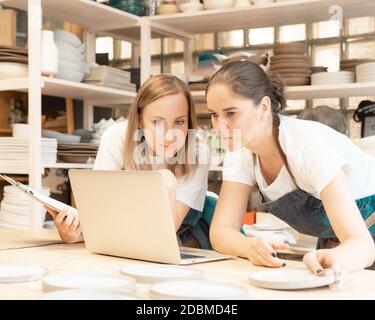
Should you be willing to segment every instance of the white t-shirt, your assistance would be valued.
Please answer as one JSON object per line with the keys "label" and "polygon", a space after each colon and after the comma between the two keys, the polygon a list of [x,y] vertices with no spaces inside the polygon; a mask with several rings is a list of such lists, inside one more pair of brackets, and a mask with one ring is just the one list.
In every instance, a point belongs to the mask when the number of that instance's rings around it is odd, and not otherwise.
{"label": "white t-shirt", "polygon": [[[128,122],[125,121],[112,126],[106,130],[102,137],[95,163],[94,170],[123,170],[123,160],[125,136]],[[205,198],[208,186],[207,187],[208,181],[209,164],[199,164],[195,172],[190,176],[188,178],[184,177],[177,178],[176,196],[177,200],[185,204],[189,207],[196,210],[201,211],[203,210]],[[208,147],[203,143],[199,143],[200,152],[208,152]],[[155,169],[156,170],[164,168],[166,167],[158,165]]]}
{"label": "white t-shirt", "polygon": [[[317,122],[290,118],[285,116],[280,116],[279,140],[297,184],[299,188],[319,199],[322,191],[335,177],[341,169],[345,171],[355,200],[375,194],[375,158],[364,152],[346,136],[325,125]],[[254,168],[252,152],[245,148],[232,152],[228,152],[224,162],[223,180],[242,183],[253,186],[257,184],[262,193],[268,201],[273,201],[288,193],[296,188],[284,165],[275,181],[271,185],[267,184],[260,171],[258,157]]]}

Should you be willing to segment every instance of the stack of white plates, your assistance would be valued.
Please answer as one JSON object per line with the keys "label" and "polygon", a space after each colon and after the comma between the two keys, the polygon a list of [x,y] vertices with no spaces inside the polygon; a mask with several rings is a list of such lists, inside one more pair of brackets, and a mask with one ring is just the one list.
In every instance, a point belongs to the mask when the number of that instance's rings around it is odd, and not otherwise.
{"label": "stack of white plates", "polygon": [[367,63],[359,65],[356,67],[357,77],[357,82],[375,82],[375,62],[370,62],[372,63]]}
{"label": "stack of white plates", "polygon": [[203,274],[201,270],[191,268],[183,268],[183,267],[148,264],[149,265],[135,265],[131,265],[120,268],[120,273],[128,276],[132,277],[141,283],[153,283],[166,281],[189,280],[202,278]]}
{"label": "stack of white plates", "polygon": [[[29,143],[28,139],[23,139],[11,137],[0,137],[0,171],[3,173],[28,171],[30,162],[29,159]],[[49,165],[55,164],[57,159],[57,140],[55,139],[42,138],[42,165],[46,167]]]}
{"label": "stack of white plates", "polygon": [[121,122],[124,122],[126,119],[122,117],[121,117],[116,120],[115,120],[111,118],[107,120],[103,118],[99,122],[94,124],[94,132],[92,135],[93,139],[89,142],[95,144],[100,144],[101,138],[104,133],[107,129],[113,125],[117,124]]}
{"label": "stack of white plates", "polygon": [[346,71],[341,71],[337,72],[322,72],[316,73],[311,76],[311,79],[312,85],[323,85],[338,84],[342,84],[351,83],[355,82],[355,74],[354,72]]}
{"label": "stack of white plates", "polygon": [[87,71],[87,67],[85,61],[85,46],[77,36],[72,33],[65,30],[59,30],[54,30],[54,36],[55,40],[59,53],[59,69],[58,74],[54,77],[61,79],[77,82],[81,82],[84,76]]}
{"label": "stack of white plates", "polygon": [[28,75],[28,68],[27,64],[10,62],[0,62],[0,79],[17,78],[27,77]]}
{"label": "stack of white plates", "polygon": [[[24,193],[14,186],[9,185],[9,186],[4,187],[4,197],[1,203],[0,210],[0,226],[10,228],[23,229],[30,228],[31,224],[31,199]],[[43,188],[42,193],[49,197],[50,193],[48,188]],[[45,210],[44,213],[40,218],[39,225],[43,225],[45,218]]]}
{"label": "stack of white plates", "polygon": [[124,90],[135,92],[136,90],[136,85],[131,82],[131,76],[130,72],[114,68],[107,66],[100,66],[91,68],[89,74],[85,77],[84,82],[87,83],[102,86],[111,87]]}
{"label": "stack of white plates", "polygon": [[248,299],[249,295],[247,289],[241,286],[221,283],[203,280],[188,280],[186,281],[175,281],[163,282],[155,284],[150,288],[150,298],[158,300],[224,300],[229,300]]}

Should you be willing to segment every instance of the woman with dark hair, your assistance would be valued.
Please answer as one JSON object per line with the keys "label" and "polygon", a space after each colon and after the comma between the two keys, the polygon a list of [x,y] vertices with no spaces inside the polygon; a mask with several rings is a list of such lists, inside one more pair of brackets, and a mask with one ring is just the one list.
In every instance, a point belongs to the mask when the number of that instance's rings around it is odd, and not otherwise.
{"label": "woman with dark hair", "polygon": [[240,228],[247,205],[249,194],[254,186],[258,186],[266,210],[283,220],[298,231],[319,238],[317,250],[304,256],[304,260],[308,267],[317,275],[324,273],[324,268],[330,268],[336,271],[353,271],[373,266],[375,255],[375,159],[354,145],[348,137],[320,123],[286,117],[278,114],[286,105],[283,83],[277,75],[272,74],[268,75],[255,63],[244,61],[226,64],[210,78],[207,93],[207,103],[211,113],[214,128],[220,131],[221,136],[229,149],[224,163],[223,184],[210,231],[211,242],[215,250],[248,258],[253,264],[271,267],[281,267],[285,265],[283,261],[277,257],[276,250],[288,248],[287,244],[264,238],[248,238],[241,234]]}

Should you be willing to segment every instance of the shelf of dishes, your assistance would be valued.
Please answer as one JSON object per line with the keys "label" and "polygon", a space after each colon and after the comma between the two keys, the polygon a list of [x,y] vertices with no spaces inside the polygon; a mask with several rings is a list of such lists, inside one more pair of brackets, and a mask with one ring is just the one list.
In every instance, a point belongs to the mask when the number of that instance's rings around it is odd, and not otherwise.
{"label": "shelf of dishes", "polygon": [[[312,99],[335,98],[362,97],[360,96],[371,96],[375,95],[375,79],[374,82],[364,83],[333,84],[321,85],[292,86],[286,88],[286,95],[288,100],[308,100]],[[206,103],[205,91],[193,91],[192,94],[195,101],[199,103]]]}
{"label": "shelf of dishes", "polygon": [[[371,0],[248,0],[203,0],[203,4],[196,0],[163,1],[156,7],[156,0],[140,1],[146,4],[144,12],[138,12],[139,5],[117,0],[107,0],[111,6],[88,0],[41,0],[44,15],[59,20],[66,21],[80,25],[89,31],[99,34],[112,36],[116,38],[122,38],[132,41],[140,41],[140,35],[139,26],[141,21],[145,19],[155,23],[171,32],[178,30],[193,34],[233,30],[242,28],[274,26],[329,20],[334,13],[330,15],[330,8],[345,11],[345,18],[364,16],[375,10],[375,3]],[[0,0],[0,4],[20,9],[27,10],[27,0]],[[153,15],[148,17],[140,17],[135,14],[148,14]],[[160,37],[160,33],[154,32],[153,37]],[[125,10],[135,13],[134,14],[124,11]]]}
{"label": "shelf of dishes", "polygon": [[[43,167],[42,171],[43,170],[48,168],[67,169],[93,169],[94,165],[94,164],[72,163],[56,163]],[[0,167],[0,173],[3,174],[28,174],[29,172],[28,168],[26,167]],[[221,172],[223,171],[223,167],[219,166],[210,166],[209,170],[212,172]]]}
{"label": "shelf of dishes", "polygon": [[[277,0],[253,0],[249,1],[243,0],[203,0],[204,6],[195,3],[183,4],[183,6],[173,10],[171,5],[169,11],[173,14],[159,15],[147,18],[152,22],[157,22],[161,24],[171,32],[177,30],[194,34],[233,30],[245,28],[252,28],[276,26],[329,20],[339,10],[343,10],[346,18],[365,16],[370,12],[374,12],[375,8],[375,2],[371,0]],[[176,13],[180,9],[184,9],[182,13]],[[168,9],[166,6],[164,12],[168,14]],[[330,15],[330,10],[335,11]]]}
{"label": "shelf of dishes", "polygon": [[[136,93],[118,89],[70,81],[52,78],[42,77],[42,81],[41,85],[42,89],[42,94],[51,96],[64,97],[68,97],[80,100],[87,100],[98,105],[103,106],[117,104],[130,104],[136,95]],[[29,79],[26,77],[24,78],[4,79],[0,80],[0,91],[6,91],[10,90],[27,92],[29,85]]]}
{"label": "shelf of dishes", "polygon": [[[93,164],[85,164],[77,163],[79,164],[73,163],[56,163],[43,167],[42,170],[41,174],[44,174],[44,170],[48,168],[69,169],[91,169],[93,168]],[[18,166],[10,167],[12,166],[6,167],[0,167],[0,173],[3,174],[29,174],[30,171],[29,171],[28,167],[24,166],[22,167]]]}
{"label": "shelf of dishes", "polygon": [[[138,29],[139,19],[141,19],[137,16],[119,9],[89,0],[41,0],[44,16],[58,20],[73,23],[82,26],[85,30],[98,34],[111,36],[121,38],[121,37],[128,38],[131,40],[139,40],[138,34],[128,30]],[[28,10],[28,0],[0,0],[0,4],[23,10]],[[134,39],[131,35],[135,35]]]}

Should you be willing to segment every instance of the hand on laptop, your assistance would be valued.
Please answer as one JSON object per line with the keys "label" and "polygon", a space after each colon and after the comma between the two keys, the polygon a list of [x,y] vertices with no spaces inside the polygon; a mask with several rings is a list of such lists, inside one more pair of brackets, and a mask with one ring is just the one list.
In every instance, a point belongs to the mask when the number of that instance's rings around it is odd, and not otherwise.
{"label": "hand on laptop", "polygon": [[45,207],[49,214],[53,217],[54,223],[59,233],[62,240],[67,243],[71,243],[82,242],[83,238],[81,229],[79,226],[79,217],[76,209],[67,205],[60,213],[50,208]]}

